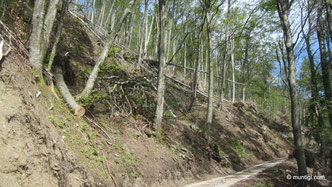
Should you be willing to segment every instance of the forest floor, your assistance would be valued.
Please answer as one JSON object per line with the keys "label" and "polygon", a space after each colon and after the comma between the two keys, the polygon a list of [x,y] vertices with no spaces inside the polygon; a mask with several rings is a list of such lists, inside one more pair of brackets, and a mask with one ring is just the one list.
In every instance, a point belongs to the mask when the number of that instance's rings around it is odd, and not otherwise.
{"label": "forest floor", "polygon": [[[111,63],[106,69],[113,66],[113,75],[118,76],[118,87],[110,97],[100,91],[93,95],[86,108],[88,113],[82,118],[75,117],[62,99],[55,96],[48,85],[34,77],[28,62],[26,49],[17,45],[19,40],[24,40],[24,27],[17,21],[10,27],[17,32],[14,37],[17,41],[8,57],[1,63],[0,78],[0,165],[0,186],[178,186],[186,184],[236,172],[262,162],[286,156],[291,148],[291,129],[286,120],[280,117],[277,121],[268,118],[266,114],[246,107],[239,108],[226,101],[222,110],[216,109],[213,122],[208,128],[204,125],[207,107],[204,98],[200,98],[190,111],[186,110],[191,92],[169,81],[166,96],[167,107],[163,124],[164,134],[162,138],[155,137],[152,125],[155,92],[153,89],[154,79],[151,74],[145,77],[131,69],[135,57],[126,55],[127,51],[121,49],[110,59]],[[65,79],[73,95],[77,95],[82,90],[88,74],[101,50],[102,45],[98,39],[75,19],[68,17],[65,20],[65,33],[62,39],[55,65],[62,67],[65,71]],[[113,105],[97,102],[105,96]],[[104,84],[99,81],[96,87],[101,90]],[[145,81],[147,77],[152,77],[151,82]],[[111,81],[104,85],[115,85]]]}

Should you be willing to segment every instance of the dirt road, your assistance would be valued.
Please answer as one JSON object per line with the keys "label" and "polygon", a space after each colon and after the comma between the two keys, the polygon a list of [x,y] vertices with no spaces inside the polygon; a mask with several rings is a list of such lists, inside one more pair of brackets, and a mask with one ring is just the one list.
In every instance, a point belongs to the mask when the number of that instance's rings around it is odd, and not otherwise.
{"label": "dirt road", "polygon": [[262,163],[255,166],[236,173],[234,174],[216,178],[206,181],[190,184],[185,187],[229,187],[243,180],[245,180],[252,176],[254,176],[258,174],[266,169],[273,167],[280,163],[284,162],[287,158],[288,157],[283,157],[285,158],[280,158],[275,160]]}

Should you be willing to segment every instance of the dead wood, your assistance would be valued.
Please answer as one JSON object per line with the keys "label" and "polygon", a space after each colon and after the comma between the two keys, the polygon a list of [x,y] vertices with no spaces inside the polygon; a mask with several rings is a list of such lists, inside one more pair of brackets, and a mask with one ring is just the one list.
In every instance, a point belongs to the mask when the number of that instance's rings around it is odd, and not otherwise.
{"label": "dead wood", "polygon": [[69,105],[74,111],[76,116],[80,117],[84,115],[85,113],[85,109],[77,103],[71,94],[64,80],[61,68],[57,67],[56,70],[55,76],[56,84],[59,88],[60,92],[66,101]]}

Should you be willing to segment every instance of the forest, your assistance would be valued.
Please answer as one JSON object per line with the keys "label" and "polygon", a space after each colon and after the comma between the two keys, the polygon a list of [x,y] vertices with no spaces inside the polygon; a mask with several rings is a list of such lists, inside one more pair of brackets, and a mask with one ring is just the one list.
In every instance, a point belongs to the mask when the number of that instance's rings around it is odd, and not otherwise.
{"label": "forest", "polygon": [[[55,96],[68,105],[76,117],[96,115],[98,110],[102,113],[118,113],[125,118],[142,115],[147,120],[152,133],[159,139],[163,139],[169,130],[168,119],[190,114],[199,103],[205,103],[204,118],[200,123],[201,136],[210,142],[210,135],[214,128],[217,112],[227,112],[229,103],[243,112],[244,108],[251,109],[254,113],[261,111],[272,120],[285,120],[291,125],[292,153],[296,160],[298,176],[308,175],[308,160],[307,149],[316,149],[319,156],[314,164],[321,168],[326,177],[332,174],[332,90],[331,86],[332,66],[332,0],[138,0],[1,0],[0,19],[10,28],[14,27],[13,15],[22,18],[22,33],[16,33],[24,43],[25,52],[33,72],[34,80],[50,87]],[[12,54],[10,37],[5,36],[3,30],[1,34],[0,52],[1,68],[3,61]],[[84,33],[80,33],[77,27],[84,28],[94,37],[96,42],[87,40]],[[186,93],[181,104],[172,97],[179,92]],[[76,61],[76,65],[68,65],[69,61]],[[78,38],[73,43],[72,35]],[[176,86],[177,91],[170,91]]]}

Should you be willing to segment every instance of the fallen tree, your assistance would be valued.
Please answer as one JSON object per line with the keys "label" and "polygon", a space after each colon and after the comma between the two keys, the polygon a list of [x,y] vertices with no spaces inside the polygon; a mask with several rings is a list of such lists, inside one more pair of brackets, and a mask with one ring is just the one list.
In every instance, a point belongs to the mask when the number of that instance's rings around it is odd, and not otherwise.
{"label": "fallen tree", "polygon": [[79,117],[83,116],[85,113],[85,109],[77,103],[73,97],[68,89],[68,88],[64,80],[61,68],[59,67],[57,67],[55,71],[55,76],[56,84],[58,87],[62,96],[63,96],[65,100],[74,111],[74,114]]}

